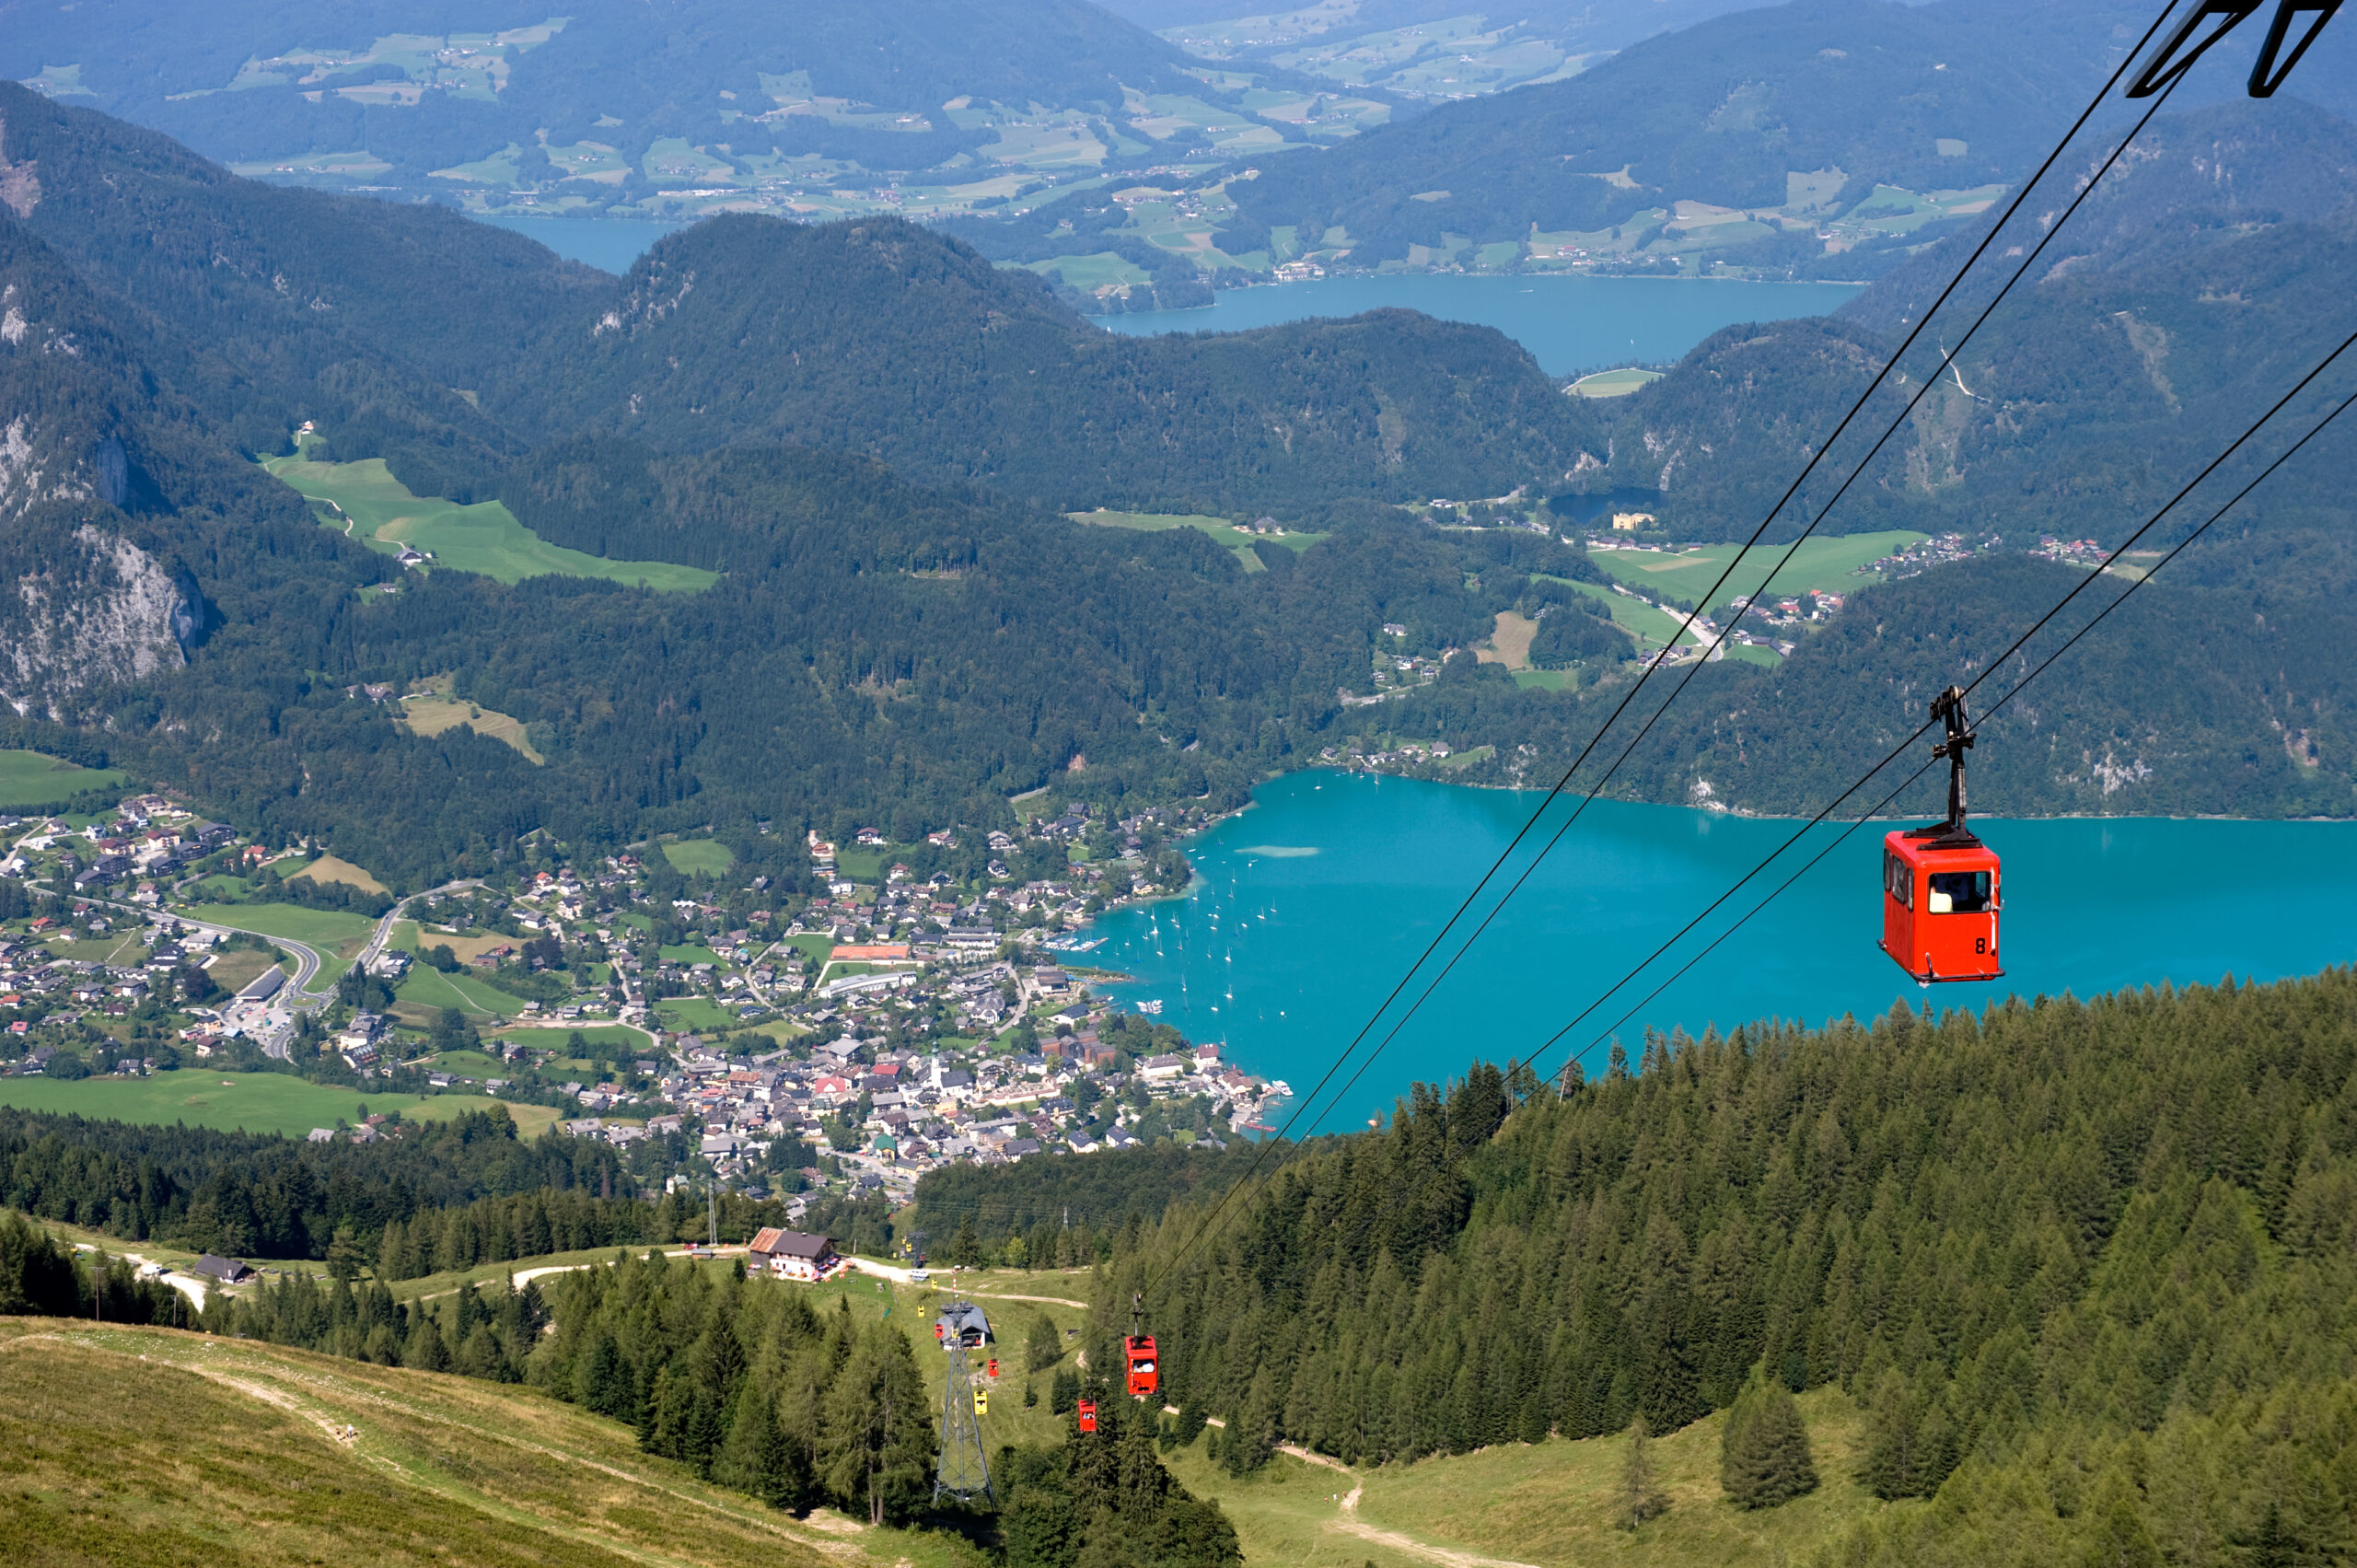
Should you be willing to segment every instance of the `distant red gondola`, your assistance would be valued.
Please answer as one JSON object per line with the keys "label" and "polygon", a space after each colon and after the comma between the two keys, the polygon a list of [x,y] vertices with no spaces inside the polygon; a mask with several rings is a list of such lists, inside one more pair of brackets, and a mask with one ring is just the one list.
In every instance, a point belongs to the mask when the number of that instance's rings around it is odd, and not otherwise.
{"label": "distant red gondola", "polygon": [[1089,1400],[1083,1400],[1078,1402],[1077,1411],[1079,1430],[1084,1433],[1094,1433],[1098,1429],[1096,1401]]}
{"label": "distant red gondola", "polygon": [[1948,818],[1944,824],[1889,832],[1885,840],[1883,948],[1921,984],[2002,978],[1998,916],[2003,903],[2001,858],[1967,828],[1963,753],[1974,745],[1962,690],[1952,686],[1932,703],[1931,716],[1945,720],[1946,738],[1933,753],[1951,761]]}

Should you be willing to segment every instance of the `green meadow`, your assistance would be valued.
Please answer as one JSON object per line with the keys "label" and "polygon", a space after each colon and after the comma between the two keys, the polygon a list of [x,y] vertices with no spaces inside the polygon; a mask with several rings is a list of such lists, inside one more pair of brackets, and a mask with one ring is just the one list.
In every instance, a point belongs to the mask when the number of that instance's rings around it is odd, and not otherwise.
{"label": "green meadow", "polygon": [[28,750],[0,750],[0,807],[38,807],[59,801],[85,789],[122,786],[126,777],[119,769],[94,770]]}
{"label": "green meadow", "polygon": [[398,1001],[432,1009],[454,1008],[477,1016],[514,1017],[523,1012],[524,1002],[470,974],[447,974],[423,963],[412,967],[395,993]]}
{"label": "green meadow", "polygon": [[316,1126],[332,1127],[339,1117],[356,1123],[364,1101],[371,1113],[399,1112],[406,1119],[442,1121],[496,1102],[481,1096],[415,1096],[321,1086],[282,1074],[245,1074],[184,1069],[133,1079],[97,1077],[70,1081],[39,1077],[0,1077],[0,1104],[18,1109],[147,1124],[175,1124],[301,1137]]}
{"label": "green meadow", "polygon": [[[1714,604],[1739,594],[1766,592],[1789,595],[1808,591],[1850,592],[1879,579],[1857,575],[1873,562],[1929,537],[1909,529],[1806,540],[1763,589],[1762,581],[1788,546],[1759,546],[1749,551],[1714,598]],[[1736,545],[1701,546],[1676,552],[1605,548],[1589,551],[1590,560],[1620,581],[1689,601],[1700,599],[1739,552]]]}
{"label": "green meadow", "polygon": [[1120,528],[1143,531],[1165,531],[1184,528],[1196,528],[1233,552],[1248,573],[1266,570],[1251,546],[1257,537],[1271,537],[1271,541],[1299,552],[1328,537],[1324,533],[1288,532],[1281,536],[1256,536],[1237,528],[1225,518],[1201,515],[1165,515],[1100,509],[1066,514],[1072,520],[1092,526]]}
{"label": "green meadow", "polygon": [[432,554],[435,567],[477,573],[511,585],[531,575],[558,575],[607,579],[663,591],[696,591],[718,581],[715,573],[671,563],[610,561],[546,542],[524,528],[500,502],[463,505],[445,499],[414,497],[377,458],[349,463],[316,462],[298,455],[266,459],[261,466],[313,502],[323,524],[359,540],[383,553],[398,554],[404,545]]}
{"label": "green meadow", "polygon": [[664,843],[661,847],[666,859],[676,869],[686,875],[704,875],[716,877],[725,875],[734,863],[733,853],[724,844],[714,840],[691,840]]}

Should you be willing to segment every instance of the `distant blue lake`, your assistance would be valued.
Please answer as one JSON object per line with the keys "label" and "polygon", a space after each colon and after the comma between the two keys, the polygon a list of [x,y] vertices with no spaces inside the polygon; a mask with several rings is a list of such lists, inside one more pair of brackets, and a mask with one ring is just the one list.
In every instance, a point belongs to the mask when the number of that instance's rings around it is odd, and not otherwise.
{"label": "distant blue lake", "polygon": [[1861,290],[1858,285],[1637,277],[1401,274],[1393,276],[1343,277],[1222,290],[1206,308],[1095,318],[1101,326],[1124,333],[1244,330],[1317,317],[1342,317],[1387,307],[1412,308],[1442,319],[1492,326],[1522,344],[1550,374],[1560,376],[1632,360],[1655,366],[1677,360],[1714,331],[1732,324],[1830,313]]}
{"label": "distant blue lake", "polygon": [[563,257],[621,276],[656,241],[688,226],[683,223],[644,220],[560,216],[513,216],[502,215],[478,220],[531,238]]}
{"label": "distant blue lake", "polygon": [[[1771,1016],[1818,1026],[1847,1012],[1865,1019],[1893,1005],[1980,1008],[2011,993],[2089,995],[2123,987],[2296,975],[2357,958],[2345,868],[2357,854],[2357,823],[2156,819],[1975,820],[1976,829],[2005,858],[2004,981],[1919,988],[1879,950],[1879,841],[1893,822],[1861,828],[1781,898],[1616,1031],[1635,1059],[1646,1027],[1723,1029]],[[1161,1018],[1197,1041],[1224,1041],[1234,1063],[1306,1094],[1537,805],[1538,796],[1312,771],[1263,785],[1254,806],[1189,846],[1199,880],[1184,898],[1100,916],[1094,933],[1109,939],[1082,960],[1137,977],[1109,992],[1125,1004],[1160,998]],[[1458,1076],[1474,1058],[1524,1058],[1792,832],[1794,822],[1598,801],[1323,1125],[1344,1131],[1388,1109],[1411,1082]],[[1754,903],[1837,830],[1828,827],[1675,951],[1669,964],[1596,1014],[1538,1063],[1551,1073],[1576,1046],[1591,1076],[1602,1070],[1608,1049],[1590,1045],[1674,968]]]}
{"label": "distant blue lake", "polygon": [[[1493,326],[1523,345],[1550,375],[1562,375],[1631,360],[1658,365],[1677,360],[1713,331],[1736,322],[1773,320],[1828,313],[1859,292],[1857,285],[1585,276],[1538,277],[1404,274],[1396,276],[1332,278],[1220,291],[1212,307],[1091,319],[1110,331],[1132,334],[1249,329],[1318,317],[1342,317],[1388,306],[1417,309],[1438,319]],[[565,257],[621,275],[655,242],[684,224],[627,219],[502,215],[480,220],[532,238]]]}

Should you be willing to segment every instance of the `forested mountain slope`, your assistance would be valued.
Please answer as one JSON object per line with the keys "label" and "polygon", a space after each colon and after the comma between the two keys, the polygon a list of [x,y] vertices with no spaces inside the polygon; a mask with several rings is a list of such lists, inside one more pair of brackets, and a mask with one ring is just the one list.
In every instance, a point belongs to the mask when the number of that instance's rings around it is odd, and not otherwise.
{"label": "forested mountain slope", "polygon": [[[2349,816],[2357,798],[2357,671],[2341,653],[2357,636],[2357,621],[2341,597],[2170,583],[2178,567],[2135,595],[2002,712],[1996,700],[2119,593],[2125,583],[2098,584],[2014,658],[1995,667],[1995,656],[2084,577],[2084,569],[2013,556],[1975,561],[1853,593],[1843,612],[1772,669],[1727,659],[1693,673],[1692,687],[1631,756],[1611,784],[1624,797],[1807,817],[1821,809],[1924,723],[1929,698],[1950,684],[1987,675],[1970,703],[1983,741],[1971,757],[1971,800],[1976,811],[1997,816],[2099,814]],[[1530,746],[1535,756],[1524,777],[1552,779],[1585,746],[1623,693],[1609,688],[1563,700],[1516,687],[1501,668],[1457,669],[1400,705],[1397,733],[1446,739],[1454,748]],[[1844,820],[1877,803],[1930,758],[1929,736],[1843,808]],[[1890,809],[1937,816],[1945,807],[1945,771],[1934,767]],[[2317,458],[2327,472],[2340,472],[2352,447],[2344,440]],[[1668,695],[1659,681],[1642,710]]]}
{"label": "forested mountain slope", "polygon": [[1727,1404],[1754,1366],[1796,1388],[1840,1383],[1868,1407],[1867,1481],[1885,1498],[1938,1494],[1939,1507],[1872,1520],[1833,1559],[1852,1562],[2247,1562],[2235,1544],[2271,1535],[2291,1562],[2340,1550],[2357,1503],[2345,1458],[2357,1352],[2343,1307],[2352,1289],[2357,979],[2343,971],[2277,985],[2009,1004],[1980,1017],[1891,1016],[1817,1032],[1762,1026],[1726,1038],[1648,1040],[1637,1064],[1618,1054],[1567,1097],[1480,1064],[1447,1090],[1419,1085],[1387,1129],[1306,1148],[1202,1246],[1182,1249],[1203,1216],[1179,1208],[1105,1273],[1096,1325],[1102,1352],[1142,1286],[1173,1401],[1227,1418],[1222,1457],[1251,1469],[1282,1440],[1365,1462],[1620,1430],[1641,1414],[1659,1432]]}
{"label": "forested mountain slope", "polygon": [[1924,192],[2014,180],[2033,165],[2139,29],[2113,38],[2131,14],[2113,6],[2058,8],[2024,0],[1948,0],[1918,7],[1856,0],[1806,0],[1733,14],[1636,44],[1577,77],[1453,104],[1316,155],[1269,160],[1258,179],[1230,186],[1238,203],[1260,223],[1296,225],[1305,235],[1346,228],[1354,265],[1404,257],[1410,245],[1440,246],[1450,234],[1480,243],[1524,238],[1535,231],[1602,231],[1671,201],[1776,209],[1787,203],[1788,174],[1835,171],[1847,204],[1882,183]]}
{"label": "forested mountain slope", "polygon": [[1141,338],[1109,335],[1074,318],[1028,273],[998,270],[962,245],[905,222],[880,218],[811,227],[729,215],[664,240],[636,265],[611,299],[553,334],[544,358],[525,361],[491,406],[543,436],[592,428],[685,450],[750,439],[851,448],[927,480],[972,480],[1062,506],[1137,504],[1167,509],[1300,506],[1353,496],[1393,502],[1437,494],[1501,494],[1519,484],[1561,482],[1596,427],[1584,403],[1564,398],[1522,350],[1493,331],[1393,311],[1230,334]]}

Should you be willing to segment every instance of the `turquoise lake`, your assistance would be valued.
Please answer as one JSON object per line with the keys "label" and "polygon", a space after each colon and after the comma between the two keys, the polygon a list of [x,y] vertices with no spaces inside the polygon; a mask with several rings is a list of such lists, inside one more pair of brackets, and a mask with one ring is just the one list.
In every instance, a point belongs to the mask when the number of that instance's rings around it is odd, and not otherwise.
{"label": "turquoise lake", "polygon": [[[1976,820],[1975,828],[2004,858],[2004,981],[1920,988],[1879,951],[1879,842],[1893,821],[1862,827],[1746,926],[1616,1030],[1634,1059],[1647,1026],[1699,1032],[1771,1017],[1817,1025],[1847,1013],[1866,1018],[1893,1005],[1980,1008],[2011,993],[2084,996],[2124,987],[2297,975],[2357,958],[2345,866],[2357,855],[2357,823],[2124,819]],[[1198,880],[1186,897],[1100,916],[1093,933],[1107,941],[1077,960],[1136,977],[1109,992],[1126,1005],[1160,998],[1161,1020],[1305,1096],[1539,802],[1540,796],[1312,771],[1264,785],[1254,807],[1204,833],[1189,846]],[[1789,835],[1797,823],[1596,801],[1478,944],[1321,1123],[1343,1131],[1389,1109],[1411,1082],[1457,1076],[1472,1059],[1525,1058]],[[1550,1074],[1575,1047],[1591,1076],[1602,1069],[1608,1047],[1590,1043],[1839,830],[1829,825],[1743,891],[1635,987],[1614,997],[1538,1062]],[[1497,881],[1463,932],[1521,867],[1518,861]]]}
{"label": "turquoise lake", "polygon": [[[1221,291],[1206,308],[1091,319],[1109,330],[1131,334],[1249,329],[1317,317],[1341,317],[1386,307],[1411,308],[1438,319],[1495,327],[1527,349],[1546,371],[1556,376],[1631,360],[1656,365],[1677,360],[1714,331],[1737,322],[1771,320],[1827,313],[1858,292],[1858,285],[1626,277],[1538,277],[1406,274],[1325,279]],[[539,240],[561,255],[620,275],[658,239],[685,225],[638,220],[501,215],[481,220]]]}
{"label": "turquoise lake", "polygon": [[1631,360],[1655,366],[1677,360],[1713,332],[1738,322],[1772,320],[1829,313],[1860,291],[1859,285],[1638,277],[1403,274],[1322,279],[1220,291],[1210,307],[1180,311],[1147,312],[1095,319],[1107,329],[1124,333],[1244,330],[1318,317],[1344,317],[1380,308],[1409,308],[1443,319],[1493,326],[1523,345],[1550,375],[1564,376]]}

